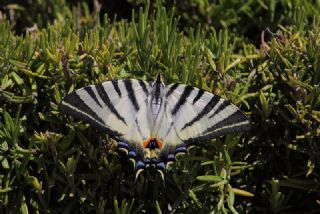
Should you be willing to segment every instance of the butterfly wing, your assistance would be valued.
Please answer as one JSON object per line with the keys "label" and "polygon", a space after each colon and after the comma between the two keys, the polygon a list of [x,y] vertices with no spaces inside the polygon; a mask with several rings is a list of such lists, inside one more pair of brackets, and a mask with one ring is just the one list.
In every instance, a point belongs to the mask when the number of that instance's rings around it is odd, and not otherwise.
{"label": "butterfly wing", "polygon": [[164,148],[164,152],[172,152],[173,149],[182,145],[210,139],[214,137],[230,133],[245,131],[250,128],[250,123],[247,117],[234,105],[216,95],[197,88],[181,84],[172,84],[167,86],[165,109],[166,121],[163,125],[164,129],[159,133],[159,137],[165,142],[167,142],[167,148]]}
{"label": "butterfly wing", "polygon": [[147,117],[145,113],[147,109],[146,101],[150,90],[149,84],[141,80],[129,79],[126,80],[118,80],[108,81],[100,84],[88,86],[75,91],[67,95],[63,100],[59,106],[59,110],[78,119],[80,119],[87,122],[101,131],[109,134],[114,137],[131,145],[136,151],[141,152],[143,148],[141,142],[150,136],[150,129],[147,122]]}
{"label": "butterfly wing", "polygon": [[[181,84],[173,84],[166,86],[159,105],[152,102],[155,98],[159,99],[161,85],[165,86],[160,78],[157,78],[154,83],[150,84],[140,80],[128,79],[129,80],[109,81],[95,85],[91,85],[75,91],[66,96],[59,106],[59,110],[74,117],[87,122],[101,131],[109,134],[119,140],[119,146],[125,148],[131,158],[136,161],[137,176],[146,165],[151,161],[152,157],[158,157],[157,162],[150,164],[155,164],[157,169],[161,171],[163,176],[166,167],[164,163],[168,163],[174,160],[173,154],[185,151],[188,144],[212,138],[221,135],[236,132],[248,130],[250,126],[249,121],[245,115],[234,105],[213,94],[197,88]],[[161,146],[154,144],[154,139],[160,139]],[[161,150],[158,155],[157,149]],[[144,142],[149,143],[144,146]],[[158,109],[160,111],[155,114]]]}

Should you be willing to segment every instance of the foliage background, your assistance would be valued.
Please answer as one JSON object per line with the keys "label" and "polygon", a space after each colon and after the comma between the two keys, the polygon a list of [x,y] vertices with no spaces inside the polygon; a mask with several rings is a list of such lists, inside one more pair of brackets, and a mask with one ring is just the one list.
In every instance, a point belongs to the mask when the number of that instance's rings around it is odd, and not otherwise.
{"label": "foliage background", "polygon": [[[182,1],[151,2],[126,0],[120,1],[67,1],[62,0],[12,1],[1,0],[0,5],[0,213],[170,213],[187,213],[195,211],[206,213],[320,213],[319,183],[320,121],[320,74],[319,1],[280,0],[264,1],[237,0],[223,1],[190,0]],[[180,157],[168,172],[164,186],[159,177],[146,174],[135,183],[132,167],[125,156],[117,151],[114,142],[105,135],[98,133],[88,125],[61,114],[57,110],[57,105],[66,94],[77,88],[111,79],[131,77],[150,80],[159,72],[163,73],[167,83],[182,82],[206,89],[230,100],[241,108],[251,118],[253,126],[251,131],[240,136],[226,136],[204,143],[202,147],[192,148],[187,156]]]}

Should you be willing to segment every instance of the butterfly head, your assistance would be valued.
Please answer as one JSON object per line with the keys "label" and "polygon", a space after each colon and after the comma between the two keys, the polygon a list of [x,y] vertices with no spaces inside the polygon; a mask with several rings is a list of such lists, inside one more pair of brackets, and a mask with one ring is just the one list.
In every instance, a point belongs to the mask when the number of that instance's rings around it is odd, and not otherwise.
{"label": "butterfly head", "polygon": [[152,96],[156,98],[160,98],[163,97],[163,96],[165,92],[165,84],[164,84],[162,75],[159,73],[156,78],[152,84]]}
{"label": "butterfly head", "polygon": [[162,83],[163,83],[163,78],[161,74],[162,73],[158,73],[156,77],[155,82]]}

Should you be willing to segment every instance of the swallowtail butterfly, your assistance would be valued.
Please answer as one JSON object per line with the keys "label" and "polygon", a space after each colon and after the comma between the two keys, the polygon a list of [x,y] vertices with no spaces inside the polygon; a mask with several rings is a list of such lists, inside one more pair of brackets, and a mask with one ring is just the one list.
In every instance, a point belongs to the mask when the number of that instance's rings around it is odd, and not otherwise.
{"label": "swallowtail butterfly", "polygon": [[160,74],[156,78],[154,82],[147,82],[135,79],[116,80],[108,81],[95,85],[91,85],[77,90],[67,95],[63,100],[59,106],[59,110],[64,113],[87,122],[101,131],[108,134],[117,140],[119,149],[124,150],[133,162],[136,170],[136,178],[147,166],[154,166],[160,173],[163,179],[167,164],[174,161],[177,154],[186,152],[188,146],[202,141],[211,139],[218,136],[230,133],[245,131],[250,128],[250,123],[247,117],[234,105],[218,96],[198,88],[182,84],[176,84],[165,85]]}

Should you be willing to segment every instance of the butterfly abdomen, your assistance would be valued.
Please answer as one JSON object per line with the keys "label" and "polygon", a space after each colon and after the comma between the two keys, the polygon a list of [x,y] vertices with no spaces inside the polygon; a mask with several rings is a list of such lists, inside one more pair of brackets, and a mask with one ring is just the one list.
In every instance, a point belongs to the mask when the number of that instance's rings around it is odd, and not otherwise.
{"label": "butterfly abdomen", "polygon": [[151,101],[151,105],[150,107],[153,115],[158,115],[160,111],[162,103],[162,98],[154,97],[153,97]]}

